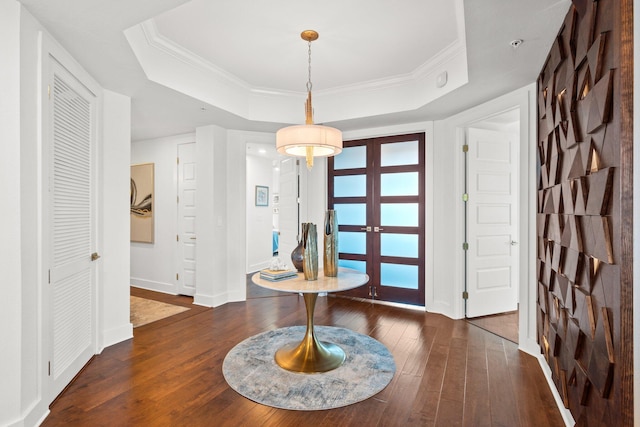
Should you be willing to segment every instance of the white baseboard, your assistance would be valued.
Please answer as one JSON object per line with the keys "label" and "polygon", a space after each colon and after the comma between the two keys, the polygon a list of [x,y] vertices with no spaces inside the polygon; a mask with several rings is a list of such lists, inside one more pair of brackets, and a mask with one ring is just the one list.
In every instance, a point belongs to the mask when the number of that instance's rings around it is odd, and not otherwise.
{"label": "white baseboard", "polygon": [[38,426],[42,424],[50,412],[48,406],[43,399],[40,399],[35,403],[28,409],[23,417],[19,420],[7,425],[7,427],[25,427]]}
{"label": "white baseboard", "polygon": [[565,408],[564,404],[554,382],[553,381],[551,371],[543,355],[538,353],[537,357],[538,361],[547,381],[548,385],[551,390],[561,415],[567,427],[572,427],[575,425],[575,421],[569,409]]}
{"label": "white baseboard", "polygon": [[165,293],[173,295],[177,295],[176,286],[175,284],[169,283],[160,282],[137,278],[131,277],[130,280],[130,284],[133,286],[144,289],[159,292]]}
{"label": "white baseboard", "polygon": [[103,332],[102,343],[99,353],[101,353],[105,348],[123,341],[133,338],[133,326],[131,323],[127,323],[116,328],[113,328]]}
{"label": "white baseboard", "polygon": [[194,299],[193,304],[208,307],[217,307],[225,304],[229,302],[228,294],[225,292],[213,296],[209,295],[198,294],[194,295]]}

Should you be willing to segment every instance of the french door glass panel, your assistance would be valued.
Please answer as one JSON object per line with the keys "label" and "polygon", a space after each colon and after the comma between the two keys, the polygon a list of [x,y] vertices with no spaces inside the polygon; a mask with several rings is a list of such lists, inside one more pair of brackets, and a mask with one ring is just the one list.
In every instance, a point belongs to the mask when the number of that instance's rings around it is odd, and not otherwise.
{"label": "french door glass panel", "polygon": [[362,197],[366,196],[366,175],[349,175],[345,176],[338,176],[334,178],[334,197]]}
{"label": "french door glass panel", "polygon": [[338,157],[334,157],[334,170],[365,168],[366,166],[366,146],[355,146],[353,147],[345,147]]}
{"label": "french door glass panel", "polygon": [[382,203],[380,206],[380,222],[381,226],[406,226],[417,227],[419,224],[418,212],[419,214],[419,207],[417,203]]}
{"label": "french door glass panel", "polygon": [[380,166],[385,167],[389,166],[412,165],[419,164],[419,148],[418,141],[411,141],[409,142],[401,142],[381,145],[380,152]]}
{"label": "french door glass panel", "polygon": [[386,286],[410,289],[418,289],[418,266],[386,263],[381,263],[381,285]]}
{"label": "french door glass panel", "polygon": [[364,261],[363,261],[340,259],[338,263],[339,267],[342,267],[354,269],[359,271],[363,273],[367,272],[366,266],[366,262]]}
{"label": "french door glass panel", "polygon": [[346,253],[359,254],[363,255],[366,254],[366,234],[362,232],[346,232],[342,231],[338,233],[339,250]]}
{"label": "french door glass panel", "polygon": [[355,204],[335,204],[334,208],[337,212],[339,225],[356,225],[365,226],[367,221],[366,220],[366,204],[362,203],[357,203]]}
{"label": "french door glass panel", "polygon": [[418,243],[418,236],[414,234],[400,234],[380,233],[380,254],[383,256],[394,256],[412,258],[419,258]]}
{"label": "french door glass panel", "polygon": [[419,176],[418,172],[406,172],[404,173],[385,173],[381,175],[381,196],[392,196],[415,195],[419,195]]}

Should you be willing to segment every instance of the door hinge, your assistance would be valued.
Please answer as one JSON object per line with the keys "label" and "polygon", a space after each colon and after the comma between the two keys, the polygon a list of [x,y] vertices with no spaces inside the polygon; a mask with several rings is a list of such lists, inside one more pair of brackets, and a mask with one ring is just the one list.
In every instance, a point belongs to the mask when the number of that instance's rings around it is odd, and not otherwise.
{"label": "door hinge", "polygon": [[177,233],[176,238],[177,243],[179,240],[179,236]]}
{"label": "door hinge", "polygon": [[463,291],[462,296],[464,300],[465,298],[465,300],[469,298],[469,295],[467,291]]}
{"label": "door hinge", "polygon": [[177,196],[177,203],[179,203],[179,196]]}
{"label": "door hinge", "polygon": [[177,160],[176,158],[177,161],[178,166],[179,164],[179,157],[177,157]]}
{"label": "door hinge", "polygon": [[48,365],[48,376],[51,376],[51,363],[49,360]]}
{"label": "door hinge", "polygon": [[48,99],[51,99],[51,86],[49,85],[48,84],[47,89]]}
{"label": "door hinge", "polygon": [[469,149],[469,148],[468,144],[464,144],[462,147],[462,151],[465,153],[467,153]]}
{"label": "door hinge", "polygon": [[179,280],[179,275],[180,274],[176,273],[176,280]]}
{"label": "door hinge", "polygon": [[48,282],[50,285],[51,281],[51,271],[49,268],[48,273]]}
{"label": "door hinge", "polygon": [[465,251],[469,249],[469,244],[466,242],[465,241],[462,245],[462,249],[465,250]]}
{"label": "door hinge", "polygon": [[462,196],[462,199],[464,202],[468,202],[469,198],[469,197],[468,193],[464,193]]}

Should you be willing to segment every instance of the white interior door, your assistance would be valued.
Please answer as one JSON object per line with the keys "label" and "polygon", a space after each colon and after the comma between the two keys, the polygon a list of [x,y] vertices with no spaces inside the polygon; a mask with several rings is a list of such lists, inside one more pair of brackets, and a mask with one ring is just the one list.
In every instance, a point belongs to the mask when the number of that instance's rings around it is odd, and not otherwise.
{"label": "white interior door", "polygon": [[517,310],[518,299],[518,185],[519,143],[517,134],[471,128],[468,131],[468,177],[467,190],[468,194],[467,215],[467,290],[468,294],[466,313],[467,317],[475,317]]}
{"label": "white interior door", "polygon": [[293,268],[290,257],[292,252],[298,244],[297,237],[299,230],[298,218],[299,206],[299,169],[298,160],[293,157],[285,157],[280,160],[279,205],[279,253],[278,257]]}
{"label": "white interior door", "polygon": [[178,159],[177,163],[178,185],[178,195],[177,199],[178,211],[178,235],[177,240],[178,254],[177,290],[179,294],[194,296],[196,284],[196,232],[195,228],[196,200],[196,144],[192,143],[178,144]]}
{"label": "white interior door", "polygon": [[90,359],[95,352],[95,271],[92,254],[95,242],[95,205],[93,171],[93,158],[95,150],[95,118],[96,98],[88,89],[54,59],[50,57],[49,93],[47,106],[46,143],[48,190],[46,233],[48,242],[48,285],[44,292],[49,321],[49,395],[51,399],[57,396]]}

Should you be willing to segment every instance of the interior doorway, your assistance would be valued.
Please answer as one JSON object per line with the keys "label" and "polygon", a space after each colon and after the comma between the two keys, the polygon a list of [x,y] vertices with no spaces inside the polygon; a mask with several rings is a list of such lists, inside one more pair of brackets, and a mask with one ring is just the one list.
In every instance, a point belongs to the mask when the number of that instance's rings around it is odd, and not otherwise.
{"label": "interior doorway", "polygon": [[463,150],[465,154],[465,189],[463,197],[465,204],[465,242],[463,246],[465,253],[465,317],[474,324],[497,334],[512,341],[518,342],[519,266],[519,250],[520,150],[520,112],[517,108],[468,125],[465,130],[466,141]]}
{"label": "interior doorway", "polygon": [[328,159],[328,207],[337,211],[340,248],[339,265],[367,273],[370,278],[369,284],[344,293],[353,297],[424,306],[425,298],[425,133],[409,134],[350,141],[345,141],[342,153]]}
{"label": "interior doorway", "polygon": [[[282,222],[280,212],[282,208],[280,189],[281,156],[277,153],[273,144],[251,142],[246,144],[246,221],[247,237],[246,248],[247,260],[245,273],[251,273],[268,267],[273,257],[281,253],[281,245],[280,230]],[[286,224],[287,218],[286,214],[284,218]]]}

